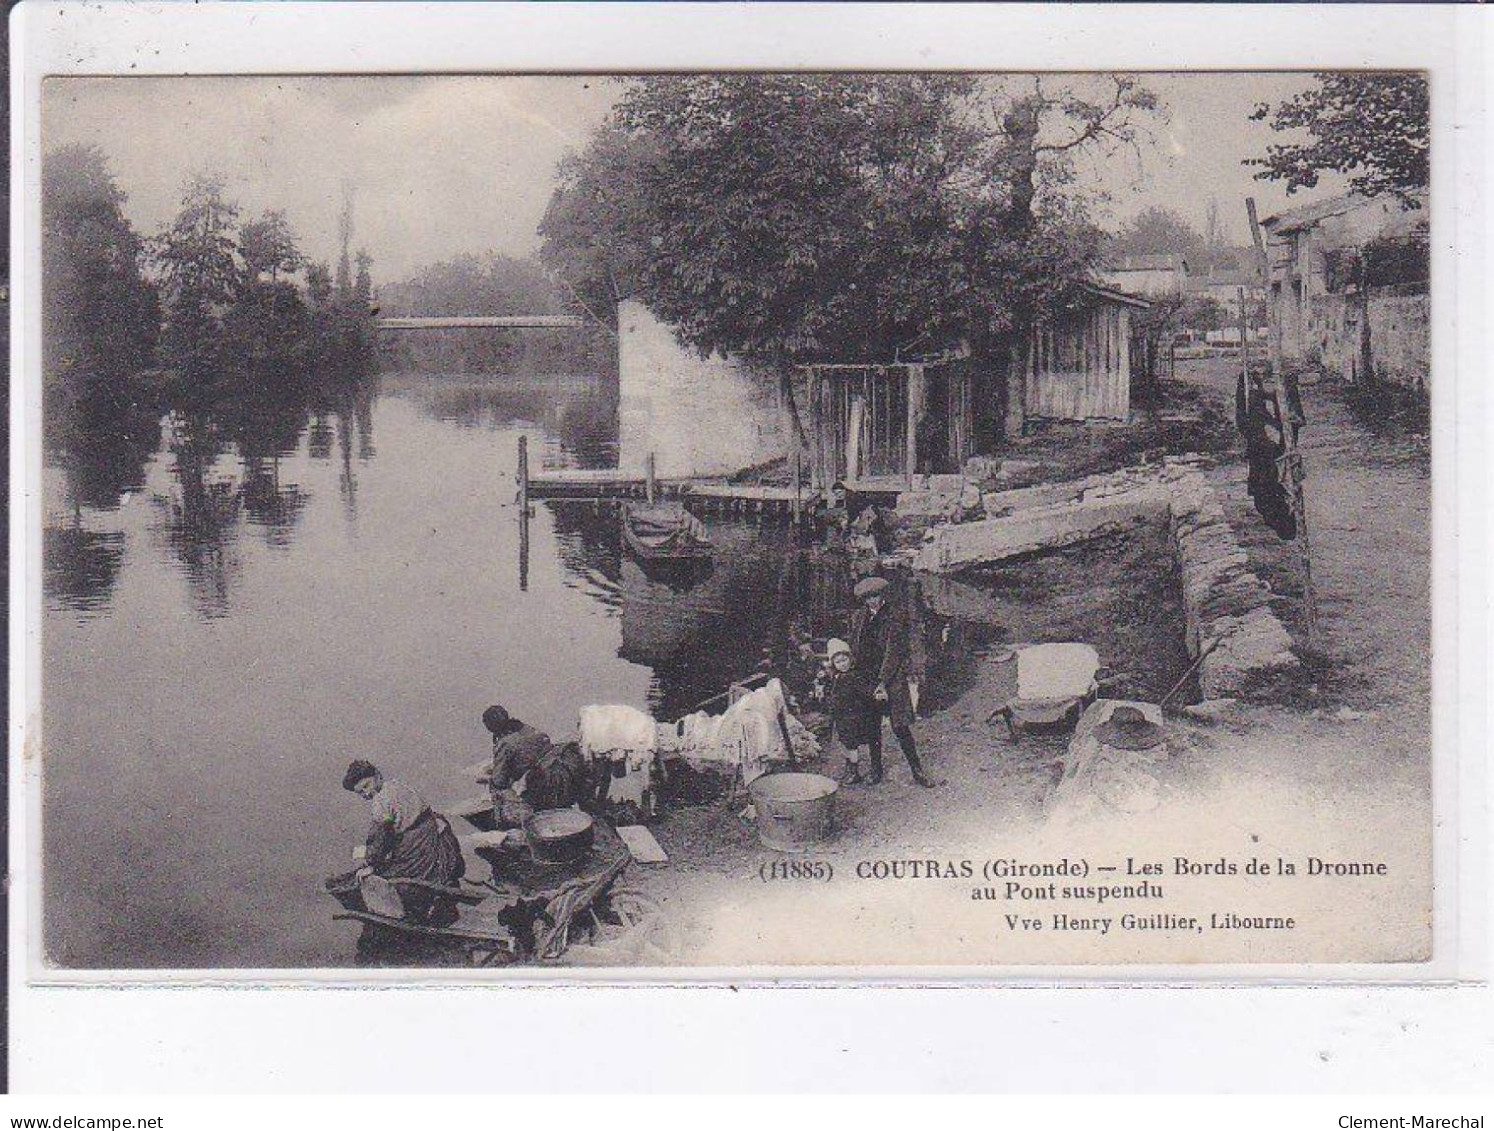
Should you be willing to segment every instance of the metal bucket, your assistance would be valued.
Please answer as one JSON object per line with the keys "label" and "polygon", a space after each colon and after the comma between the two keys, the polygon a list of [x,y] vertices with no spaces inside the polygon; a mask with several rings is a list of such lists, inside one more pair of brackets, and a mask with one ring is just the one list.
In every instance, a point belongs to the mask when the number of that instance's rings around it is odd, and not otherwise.
{"label": "metal bucket", "polygon": [[757,812],[759,841],[766,847],[786,852],[802,852],[831,837],[834,831],[834,798],[839,786],[833,779],[817,774],[790,772],[763,775],[751,782],[748,789]]}

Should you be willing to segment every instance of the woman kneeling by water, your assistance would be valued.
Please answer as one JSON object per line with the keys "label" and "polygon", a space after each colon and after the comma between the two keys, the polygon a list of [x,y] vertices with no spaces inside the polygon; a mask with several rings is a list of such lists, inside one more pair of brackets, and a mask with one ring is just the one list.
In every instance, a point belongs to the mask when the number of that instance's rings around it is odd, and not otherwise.
{"label": "woman kneeling by water", "polygon": [[[446,818],[434,812],[412,788],[393,780],[386,780],[374,765],[361,759],[352,762],[343,780],[343,787],[369,801],[373,817],[366,841],[365,870],[390,880],[409,879],[454,888],[466,871],[460,845]],[[454,904],[426,888],[408,884],[399,890],[408,918],[417,922],[440,918],[454,910]]]}

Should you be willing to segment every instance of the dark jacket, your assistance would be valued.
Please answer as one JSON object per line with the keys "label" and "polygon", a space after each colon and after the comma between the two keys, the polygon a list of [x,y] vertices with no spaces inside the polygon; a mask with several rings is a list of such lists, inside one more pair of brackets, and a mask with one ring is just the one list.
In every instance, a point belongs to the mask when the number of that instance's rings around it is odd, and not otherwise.
{"label": "dark jacket", "polygon": [[833,673],[828,693],[828,705],[834,733],[843,745],[852,749],[868,744],[881,727],[882,706],[874,699],[871,692],[853,669],[844,673]]}
{"label": "dark jacket", "polygon": [[[569,742],[556,746],[545,734],[525,724],[519,724],[518,728],[494,740],[494,759],[489,785],[497,827],[517,827],[529,813],[539,810],[566,808],[574,804],[588,804],[589,768],[576,742]],[[516,799],[510,791],[520,778],[526,779],[523,799]]]}
{"label": "dark jacket", "polygon": [[508,789],[543,759],[553,745],[548,736],[534,728],[516,721],[517,726],[506,734],[495,738],[493,744],[493,762],[491,770],[491,785],[494,790]]}
{"label": "dark jacket", "polygon": [[852,651],[853,673],[859,673],[863,686],[872,691],[880,682],[890,691],[909,678],[909,659],[910,649],[907,619],[899,602],[889,593],[889,598],[875,615],[866,607],[856,610],[851,619],[849,643]]}

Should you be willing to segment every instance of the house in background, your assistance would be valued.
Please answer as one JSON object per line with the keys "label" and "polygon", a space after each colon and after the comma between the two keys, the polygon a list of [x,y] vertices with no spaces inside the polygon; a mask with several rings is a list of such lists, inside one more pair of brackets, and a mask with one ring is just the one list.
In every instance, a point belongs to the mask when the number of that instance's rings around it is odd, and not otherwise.
{"label": "house in background", "polygon": [[1096,272],[1097,279],[1106,286],[1129,295],[1161,300],[1182,298],[1190,272],[1188,261],[1180,254],[1127,255],[1108,263]]}
{"label": "house in background", "polygon": [[1238,314],[1239,291],[1244,290],[1248,304],[1259,298],[1264,284],[1256,271],[1247,269],[1211,268],[1205,273],[1190,276],[1185,283],[1184,297],[1206,297],[1219,303],[1232,314]]}
{"label": "house in background", "polygon": [[1424,392],[1429,386],[1429,237],[1427,193],[1414,192],[1409,203],[1388,194],[1370,197],[1347,193],[1279,213],[1262,221],[1270,270],[1269,295],[1277,313],[1277,343],[1284,361],[1312,364],[1349,382],[1378,380]]}

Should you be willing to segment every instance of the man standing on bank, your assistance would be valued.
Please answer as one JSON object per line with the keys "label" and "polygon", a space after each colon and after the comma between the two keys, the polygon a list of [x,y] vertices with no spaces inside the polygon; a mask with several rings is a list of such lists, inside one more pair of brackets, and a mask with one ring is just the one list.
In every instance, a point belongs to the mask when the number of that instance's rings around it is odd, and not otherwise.
{"label": "man standing on bank", "polygon": [[[855,587],[854,595],[863,605],[852,616],[850,631],[853,670],[864,681],[873,699],[890,718],[892,729],[912,772],[913,780],[920,786],[931,789],[936,784],[924,774],[917,752],[912,729],[914,710],[909,683],[911,679],[909,625],[907,616],[888,600],[889,582],[880,576],[862,579]],[[883,777],[880,718],[874,728],[869,747],[871,767],[867,782],[875,786]]]}

